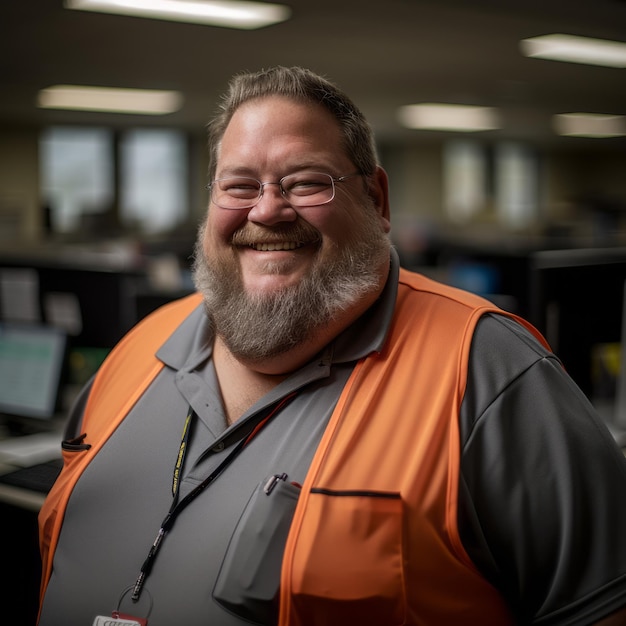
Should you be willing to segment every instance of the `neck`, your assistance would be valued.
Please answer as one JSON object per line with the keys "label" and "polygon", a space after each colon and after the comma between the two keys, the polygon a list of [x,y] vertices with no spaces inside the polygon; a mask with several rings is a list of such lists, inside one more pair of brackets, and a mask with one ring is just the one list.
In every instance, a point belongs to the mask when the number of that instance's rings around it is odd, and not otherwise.
{"label": "neck", "polygon": [[239,419],[249,408],[286,378],[288,374],[273,374],[260,371],[235,358],[223,342],[218,335],[214,343],[213,356],[214,364],[220,388],[226,417],[230,425]]}

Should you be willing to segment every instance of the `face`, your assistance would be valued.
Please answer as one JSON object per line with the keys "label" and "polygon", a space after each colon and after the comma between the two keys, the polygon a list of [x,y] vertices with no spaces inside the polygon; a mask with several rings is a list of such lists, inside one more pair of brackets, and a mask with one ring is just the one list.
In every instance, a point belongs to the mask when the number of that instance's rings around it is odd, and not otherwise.
{"label": "face", "polygon": [[[356,176],[336,185],[336,197],[326,205],[295,209],[281,195],[277,185],[265,186],[262,199],[252,209],[230,210],[211,204],[197,250],[196,282],[203,292],[217,331],[235,354],[259,359],[288,350],[329,320],[381,286],[381,276],[389,262],[386,180],[381,170],[371,180]],[[324,172],[336,177],[355,173],[355,167],[344,152],[339,125],[331,114],[317,106],[300,104],[284,98],[272,97],[248,102],[238,109],[228,125],[219,150],[216,177],[247,176],[266,182],[276,182],[283,176],[304,170]]]}

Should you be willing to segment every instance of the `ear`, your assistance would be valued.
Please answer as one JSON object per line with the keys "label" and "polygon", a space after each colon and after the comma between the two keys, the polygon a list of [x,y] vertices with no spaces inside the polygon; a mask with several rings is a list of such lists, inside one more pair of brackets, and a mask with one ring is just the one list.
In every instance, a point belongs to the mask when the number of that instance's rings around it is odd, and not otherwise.
{"label": "ear", "polygon": [[377,209],[383,230],[387,233],[391,231],[390,218],[389,194],[388,185],[388,177],[386,172],[382,167],[377,166],[375,172],[369,179],[369,194],[374,202]]}

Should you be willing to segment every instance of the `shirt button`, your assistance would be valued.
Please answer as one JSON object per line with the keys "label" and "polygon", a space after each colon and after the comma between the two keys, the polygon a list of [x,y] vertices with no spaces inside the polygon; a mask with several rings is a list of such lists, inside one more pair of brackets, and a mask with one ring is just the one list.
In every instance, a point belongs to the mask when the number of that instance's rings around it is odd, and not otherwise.
{"label": "shirt button", "polygon": [[213,452],[220,452],[224,450],[225,446],[224,442],[222,441],[215,445],[212,449]]}

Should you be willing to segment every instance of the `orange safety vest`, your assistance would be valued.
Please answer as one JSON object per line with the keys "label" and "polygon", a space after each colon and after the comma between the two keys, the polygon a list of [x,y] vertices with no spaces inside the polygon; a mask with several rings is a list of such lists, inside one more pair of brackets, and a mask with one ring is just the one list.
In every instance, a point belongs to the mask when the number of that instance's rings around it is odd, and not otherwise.
{"label": "orange safety vest", "polygon": [[[502,626],[515,623],[501,596],[481,575],[463,548],[457,526],[457,510],[460,451],[458,416],[464,393],[471,341],[477,321],[484,313],[500,310],[479,297],[441,285],[422,276],[401,270],[396,307],[384,350],[359,361],[346,384],[313,459],[299,499],[285,549],[282,565],[279,626],[366,624],[370,626],[404,624],[443,626],[462,623]],[[40,535],[43,562],[42,599],[51,572],[53,555],[70,493],[80,474],[161,369],[154,353],[200,300],[196,294],[156,312],[131,331],[105,361],[95,381],[86,409],[82,429],[93,448],[66,466],[40,512]],[[545,343],[539,334],[525,320],[518,320]]]}
{"label": "orange safety vest", "polygon": [[163,307],[143,320],[126,335],[104,361],[94,381],[83,415],[82,430],[86,435],[82,443],[92,447],[82,453],[63,452],[64,466],[46,499],[39,514],[39,539],[42,562],[42,574],[40,600],[43,599],[52,570],[54,553],[62,527],[64,514],[73,489],[81,474],[129,412],[162,368],[164,364],[154,355],[175,329],[201,302],[200,294],[194,294]]}

